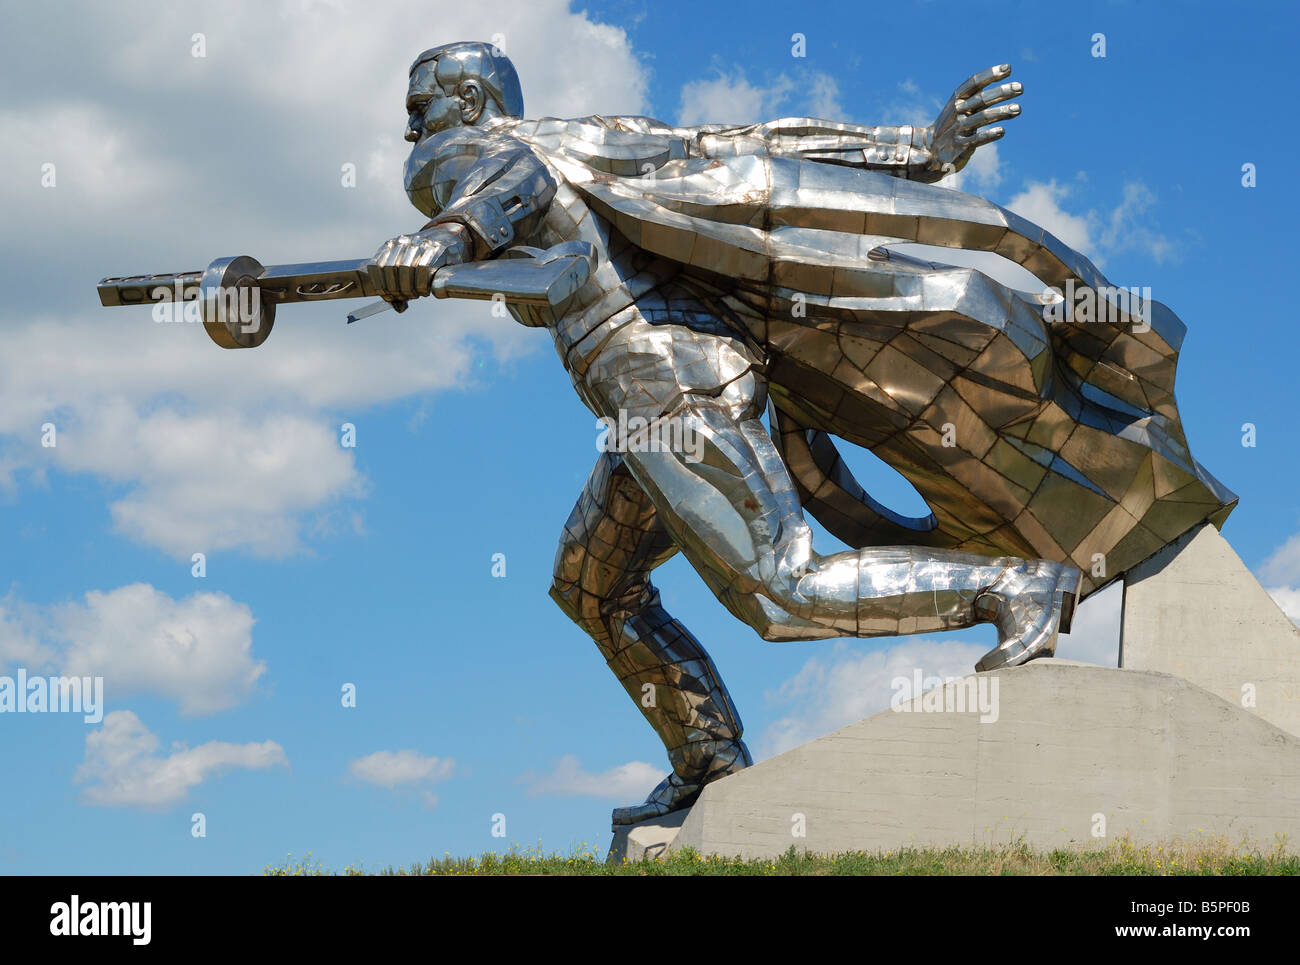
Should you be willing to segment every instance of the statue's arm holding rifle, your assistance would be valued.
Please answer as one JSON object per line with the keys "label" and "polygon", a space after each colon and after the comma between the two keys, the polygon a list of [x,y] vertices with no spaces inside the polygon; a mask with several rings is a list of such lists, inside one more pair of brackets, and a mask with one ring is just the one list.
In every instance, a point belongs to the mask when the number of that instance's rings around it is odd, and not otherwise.
{"label": "statue's arm holding rifle", "polygon": [[434,272],[447,265],[489,259],[532,232],[544,216],[557,187],[548,170],[527,145],[512,137],[461,127],[429,145],[429,150],[408,161],[407,189],[416,205],[434,216],[421,230],[389,239],[373,256],[370,271],[372,282],[400,312],[409,299],[427,295]]}

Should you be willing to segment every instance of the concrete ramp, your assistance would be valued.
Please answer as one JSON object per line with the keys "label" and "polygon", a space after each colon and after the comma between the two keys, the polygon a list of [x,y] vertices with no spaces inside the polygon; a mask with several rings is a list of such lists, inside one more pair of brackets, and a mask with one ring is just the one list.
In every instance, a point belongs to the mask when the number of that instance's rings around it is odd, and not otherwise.
{"label": "concrete ramp", "polygon": [[1300,735],[1300,632],[1214,527],[1208,524],[1189,532],[1133,569],[1125,577],[1120,667],[1138,670],[1152,670],[1175,674],[1249,710],[1293,734]]}
{"label": "concrete ramp", "polygon": [[[946,685],[943,702],[935,695],[912,699],[906,712],[887,710],[708,786],[677,830],[659,822],[652,835],[673,851],[689,845],[704,854],[772,856],[794,846],[820,853],[922,846],[1002,844],[1020,839],[1037,848],[1104,845],[1126,834],[1139,843],[1224,836],[1233,844],[1273,849],[1280,834],[1300,843],[1300,738],[1185,680],[1162,673],[1096,667],[1056,660],[1039,660],[1025,666],[977,675]],[[996,721],[956,701],[976,687],[992,700]]]}

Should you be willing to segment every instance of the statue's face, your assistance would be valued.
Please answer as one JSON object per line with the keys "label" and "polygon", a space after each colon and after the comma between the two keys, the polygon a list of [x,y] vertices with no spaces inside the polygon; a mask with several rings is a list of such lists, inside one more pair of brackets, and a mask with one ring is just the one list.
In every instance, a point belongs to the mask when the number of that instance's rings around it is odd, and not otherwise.
{"label": "statue's face", "polygon": [[411,77],[406,104],[408,115],[408,124],[405,139],[411,142],[417,142],[428,136],[458,125],[462,123],[462,105],[459,99],[445,93],[438,84],[436,78],[436,62],[430,62],[419,67]]}

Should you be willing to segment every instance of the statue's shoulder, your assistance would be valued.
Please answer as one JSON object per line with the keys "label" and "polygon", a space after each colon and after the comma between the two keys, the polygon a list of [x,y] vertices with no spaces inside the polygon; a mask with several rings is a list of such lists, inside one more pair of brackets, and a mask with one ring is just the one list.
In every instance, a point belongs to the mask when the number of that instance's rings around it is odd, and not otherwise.
{"label": "statue's shoulder", "polygon": [[609,117],[600,116],[598,120],[609,129],[629,133],[654,136],[669,136],[678,133],[674,127],[654,118],[638,115],[620,115]]}
{"label": "statue's shoulder", "polygon": [[492,129],[528,141],[562,140],[567,137],[578,135],[584,127],[599,126],[592,124],[594,117],[578,118],[558,118],[549,116],[536,119],[507,119],[499,121]]}
{"label": "statue's shoulder", "polygon": [[647,164],[657,167],[667,159],[685,157],[688,153],[683,133],[655,119],[641,116],[616,116],[590,115],[583,117],[564,119],[548,117],[533,121],[514,121],[510,127],[511,134],[537,151],[557,162],[568,160],[595,172],[620,176],[636,176],[644,173]]}

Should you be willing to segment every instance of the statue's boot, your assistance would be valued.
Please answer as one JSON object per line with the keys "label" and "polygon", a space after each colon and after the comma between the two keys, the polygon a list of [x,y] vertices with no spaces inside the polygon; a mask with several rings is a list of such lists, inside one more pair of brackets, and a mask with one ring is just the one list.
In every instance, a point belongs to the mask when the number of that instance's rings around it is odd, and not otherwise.
{"label": "statue's boot", "polygon": [[[616,808],[612,813],[612,822],[615,826],[634,824],[691,806],[708,783],[749,766],[752,761],[743,740],[702,741],[688,746],[684,753],[696,759],[684,768],[679,768],[677,748],[669,754],[675,769],[650,793],[645,802],[638,805]],[[683,771],[691,776],[681,777]]]}
{"label": "statue's boot", "polygon": [[752,759],[742,739],[742,722],[708,654],[686,628],[666,613],[659,603],[658,592],[650,589],[650,599],[623,623],[619,642],[624,644],[607,662],[664,743],[673,769],[642,804],[614,809],[612,818],[614,825],[632,824],[692,805],[706,784],[751,765]]}
{"label": "statue's boot", "polygon": [[974,606],[978,617],[996,624],[1000,643],[976,662],[976,671],[982,671],[1021,665],[1033,659],[1054,654],[1060,632],[1069,632],[1081,587],[1081,572],[1068,564],[1044,560],[1034,560],[1007,571],[1003,577],[976,598]]}

